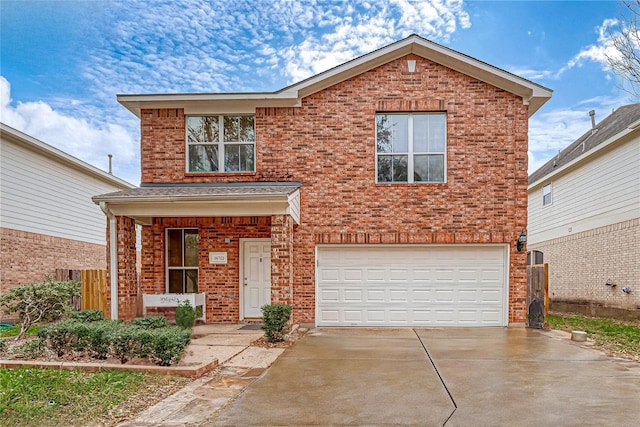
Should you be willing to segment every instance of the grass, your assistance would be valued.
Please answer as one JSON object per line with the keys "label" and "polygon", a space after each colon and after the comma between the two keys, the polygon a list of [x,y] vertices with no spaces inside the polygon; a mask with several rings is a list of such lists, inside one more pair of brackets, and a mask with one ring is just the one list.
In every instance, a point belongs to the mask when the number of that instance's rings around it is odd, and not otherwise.
{"label": "grass", "polygon": [[602,349],[628,356],[640,361],[640,321],[632,322],[621,321],[608,318],[595,318],[572,314],[564,314],[554,313],[554,315],[550,315],[546,318],[551,328],[570,331],[573,330],[578,330],[587,332],[588,336],[594,340],[596,345]]}
{"label": "grass", "polygon": [[[18,335],[20,331],[20,325],[12,326],[11,327],[5,328],[0,329],[0,338],[14,337]],[[33,325],[28,328],[26,336],[32,335],[36,335],[41,327],[37,325]]]}
{"label": "grass", "polygon": [[98,420],[107,425],[116,423],[110,410],[129,399],[136,397],[140,398],[151,390],[166,387],[168,382],[186,383],[186,378],[121,371],[83,372],[85,371],[27,368],[19,369],[0,369],[0,425],[8,427],[19,426],[35,426],[44,427],[49,426],[98,424]]}

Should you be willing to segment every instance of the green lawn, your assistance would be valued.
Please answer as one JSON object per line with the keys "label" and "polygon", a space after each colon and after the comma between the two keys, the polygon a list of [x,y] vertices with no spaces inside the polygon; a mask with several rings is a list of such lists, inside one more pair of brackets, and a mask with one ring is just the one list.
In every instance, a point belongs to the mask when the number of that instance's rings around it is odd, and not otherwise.
{"label": "green lawn", "polygon": [[[14,337],[18,335],[20,331],[20,326],[4,327],[0,329],[0,338]],[[33,325],[28,328],[26,335],[37,335],[38,331],[39,331],[40,327],[36,325]]]}
{"label": "green lawn", "polygon": [[113,425],[120,419],[110,411],[117,405],[127,400],[151,394],[153,390],[186,384],[190,379],[174,376],[146,374],[120,371],[88,372],[51,369],[22,368],[20,369],[0,369],[0,425],[8,427],[17,426],[33,426],[44,427],[48,426],[97,425],[99,421],[107,425]]}
{"label": "green lawn", "polygon": [[573,314],[555,313],[546,318],[551,328],[570,331],[575,330],[585,331],[590,338],[594,339],[596,345],[606,350],[617,352],[634,358],[640,361],[640,321],[632,322],[620,321],[608,318],[594,318]]}

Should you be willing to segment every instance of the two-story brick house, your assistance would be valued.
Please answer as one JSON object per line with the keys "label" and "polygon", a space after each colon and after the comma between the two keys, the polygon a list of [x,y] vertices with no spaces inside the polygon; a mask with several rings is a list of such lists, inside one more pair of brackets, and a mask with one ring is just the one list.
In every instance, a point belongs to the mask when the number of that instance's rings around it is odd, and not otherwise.
{"label": "two-story brick house", "polygon": [[393,326],[501,326],[526,322],[526,251],[516,251],[516,240],[527,225],[527,170],[528,118],[550,98],[552,90],[414,35],[281,90],[268,93],[118,95],[118,101],[141,119],[141,188],[93,197],[110,214],[112,258],[118,261],[111,269],[119,317],[130,317],[135,311],[134,222],[142,225],[142,260],[141,293],[206,292],[207,322],[238,322],[262,316],[259,308],[266,303],[288,303],[294,306],[294,321],[318,325]]}

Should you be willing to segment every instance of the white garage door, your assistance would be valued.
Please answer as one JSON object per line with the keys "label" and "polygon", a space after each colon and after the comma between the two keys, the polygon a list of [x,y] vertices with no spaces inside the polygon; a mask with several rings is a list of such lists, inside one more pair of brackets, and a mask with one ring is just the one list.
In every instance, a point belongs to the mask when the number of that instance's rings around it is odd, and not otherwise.
{"label": "white garage door", "polygon": [[507,282],[506,245],[482,245],[376,246],[367,245],[363,246],[317,246],[317,267],[316,322],[319,326],[507,326]]}

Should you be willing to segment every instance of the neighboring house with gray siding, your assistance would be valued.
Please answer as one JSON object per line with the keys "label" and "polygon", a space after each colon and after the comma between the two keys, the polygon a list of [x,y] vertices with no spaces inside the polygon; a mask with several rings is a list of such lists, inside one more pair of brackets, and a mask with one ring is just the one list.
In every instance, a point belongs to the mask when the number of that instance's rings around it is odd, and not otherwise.
{"label": "neighboring house with gray siding", "polygon": [[80,270],[106,268],[106,240],[105,235],[106,219],[100,208],[92,202],[91,197],[97,193],[135,188],[131,184],[0,122],[0,294],[17,285],[44,281],[45,275],[53,275],[56,269]]}
{"label": "neighboring house with gray siding", "polygon": [[544,253],[544,262],[549,264],[549,295],[552,309],[581,311],[593,315],[609,315],[639,316],[640,303],[640,103],[621,107],[597,124],[592,113],[592,128],[529,177],[528,230],[528,250],[538,250]]}

